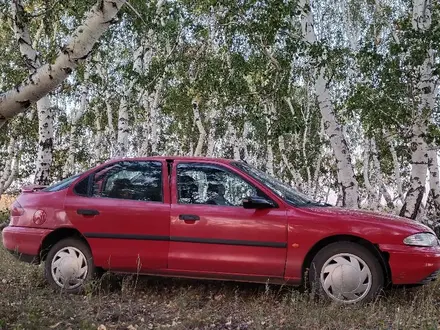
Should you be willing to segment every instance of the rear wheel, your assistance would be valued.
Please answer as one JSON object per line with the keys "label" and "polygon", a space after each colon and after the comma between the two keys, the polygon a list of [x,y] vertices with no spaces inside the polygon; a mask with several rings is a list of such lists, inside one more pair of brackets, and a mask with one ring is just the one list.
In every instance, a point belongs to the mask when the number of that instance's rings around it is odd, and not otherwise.
{"label": "rear wheel", "polygon": [[59,241],[51,247],[47,255],[45,263],[45,275],[46,279],[52,287],[62,290],[69,293],[79,293],[84,289],[84,285],[95,275],[95,268],[90,250],[86,244],[78,239],[68,238]]}
{"label": "rear wheel", "polygon": [[338,242],[326,246],[317,253],[312,262],[309,272],[309,281],[312,287],[312,292],[320,296],[340,303],[349,304],[361,302],[368,302],[374,299],[382,289],[384,284],[384,275],[382,267],[376,257],[366,248],[358,244],[350,242]]}

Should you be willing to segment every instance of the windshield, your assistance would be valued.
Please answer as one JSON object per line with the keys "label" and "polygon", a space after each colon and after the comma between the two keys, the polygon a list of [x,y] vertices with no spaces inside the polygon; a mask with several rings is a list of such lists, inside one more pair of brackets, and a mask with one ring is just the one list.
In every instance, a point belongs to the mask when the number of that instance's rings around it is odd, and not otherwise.
{"label": "windshield", "polygon": [[294,188],[288,185],[283,183],[271,176],[262,171],[255,168],[246,163],[242,162],[234,162],[231,164],[238,168],[254,178],[272,190],[276,194],[290,204],[297,206],[329,206],[329,204],[325,204],[315,201],[308,196],[300,192]]}
{"label": "windshield", "polygon": [[66,188],[82,174],[82,173],[69,177],[64,179],[50,186],[49,186],[42,190],[42,191],[51,192],[58,191]]}

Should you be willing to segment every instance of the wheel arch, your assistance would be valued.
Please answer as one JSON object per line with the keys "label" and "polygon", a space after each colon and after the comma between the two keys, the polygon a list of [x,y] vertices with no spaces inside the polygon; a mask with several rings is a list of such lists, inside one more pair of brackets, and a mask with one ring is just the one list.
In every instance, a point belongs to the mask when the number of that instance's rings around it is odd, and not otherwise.
{"label": "wheel arch", "polygon": [[319,251],[329,244],[340,242],[349,242],[356,243],[364,247],[375,256],[378,260],[382,268],[384,275],[385,283],[387,284],[391,283],[391,270],[389,264],[389,254],[380,250],[377,244],[375,244],[361,237],[354,235],[340,234],[342,235],[335,235],[323,238],[314,245],[308,252],[304,259],[302,267],[303,281],[304,283],[308,277],[306,275],[311,264],[313,259]]}
{"label": "wheel arch", "polygon": [[86,238],[76,229],[68,227],[62,227],[53,231],[46,236],[43,240],[41,244],[39,255],[40,261],[45,261],[46,258],[49,251],[52,246],[61,240],[67,238],[75,238],[84,242],[91,251],[91,248]]}

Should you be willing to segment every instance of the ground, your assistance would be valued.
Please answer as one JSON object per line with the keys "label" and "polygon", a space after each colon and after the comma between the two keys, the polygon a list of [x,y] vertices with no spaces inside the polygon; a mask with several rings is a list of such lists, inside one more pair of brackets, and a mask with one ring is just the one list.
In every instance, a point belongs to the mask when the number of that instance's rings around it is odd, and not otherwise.
{"label": "ground", "polygon": [[91,285],[83,295],[68,295],[53,291],[46,284],[43,277],[43,268],[17,261],[0,246],[0,329],[158,329],[162,328],[179,329],[412,329],[437,329],[439,325],[440,286],[437,282],[423,288],[411,289],[406,288],[393,289],[375,303],[364,306],[340,306],[311,301],[308,295],[295,289],[285,287],[209,281],[183,280],[134,276],[122,277],[106,273],[100,281]]}

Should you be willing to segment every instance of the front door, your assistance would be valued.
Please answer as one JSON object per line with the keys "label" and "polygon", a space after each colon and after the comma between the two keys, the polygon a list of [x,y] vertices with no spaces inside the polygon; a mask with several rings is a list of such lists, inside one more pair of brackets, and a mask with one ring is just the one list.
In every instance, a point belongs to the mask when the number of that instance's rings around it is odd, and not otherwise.
{"label": "front door", "polygon": [[65,209],[68,220],[85,236],[91,247],[95,264],[106,269],[112,269],[122,271],[147,271],[166,268],[169,244],[169,221],[170,211],[168,177],[166,164],[160,161],[120,161],[100,168],[89,177],[85,178],[68,191],[65,202]]}
{"label": "front door", "polygon": [[244,278],[248,276],[257,276],[278,278],[283,277],[286,258],[287,226],[286,210],[281,207],[257,210],[253,209],[243,209],[242,204],[242,199],[250,195],[262,194],[262,192],[227,165],[221,166],[213,163],[180,161],[174,163],[172,174],[172,193],[169,265],[170,270],[196,273],[229,274]]}

